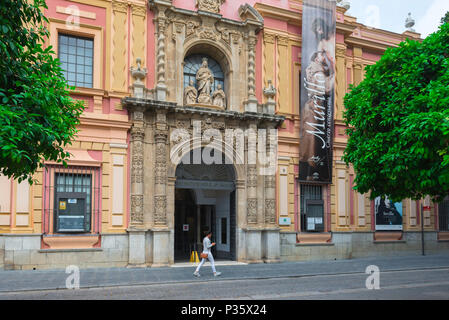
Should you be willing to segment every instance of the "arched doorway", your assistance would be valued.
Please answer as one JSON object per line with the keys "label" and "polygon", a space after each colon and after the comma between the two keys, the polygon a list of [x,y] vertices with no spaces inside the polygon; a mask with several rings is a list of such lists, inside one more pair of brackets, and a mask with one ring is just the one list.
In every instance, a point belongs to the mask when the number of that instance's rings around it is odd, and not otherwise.
{"label": "arched doorway", "polygon": [[[212,250],[215,258],[219,260],[236,260],[236,229],[237,225],[236,216],[235,175],[233,165],[227,164],[191,164],[193,161],[183,161],[176,167],[175,200],[174,234],[175,253],[175,262],[187,261],[190,257],[192,250],[202,251],[202,240],[204,236],[204,231],[213,231],[212,241],[217,244]],[[192,158],[193,151],[186,157]]]}

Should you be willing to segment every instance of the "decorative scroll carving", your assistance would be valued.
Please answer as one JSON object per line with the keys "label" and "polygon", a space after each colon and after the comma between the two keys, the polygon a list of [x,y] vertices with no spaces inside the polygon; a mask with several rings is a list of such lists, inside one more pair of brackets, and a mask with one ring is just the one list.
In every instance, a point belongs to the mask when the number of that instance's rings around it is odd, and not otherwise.
{"label": "decorative scroll carving", "polygon": [[142,183],[143,181],[143,157],[144,159],[143,153],[144,155],[143,145],[142,141],[135,141],[133,144],[132,160],[131,173],[131,182],[134,183]]}
{"label": "decorative scroll carving", "polygon": [[143,195],[131,195],[131,224],[142,224],[143,222]]}
{"label": "decorative scroll carving", "polygon": [[199,26],[199,23],[197,22],[192,21],[188,21],[186,25],[186,35],[187,37],[193,34],[195,34],[196,30]]}
{"label": "decorative scroll carving", "polygon": [[144,128],[140,127],[133,126],[131,130],[131,137],[133,141],[143,141],[145,135],[145,131]]}
{"label": "decorative scroll carving", "polygon": [[117,1],[113,1],[112,4],[112,8],[114,12],[118,12],[127,13],[128,5],[127,3]]}
{"label": "decorative scroll carving", "polygon": [[154,224],[157,225],[166,225],[166,212],[167,200],[166,196],[154,196]]}
{"label": "decorative scroll carving", "polygon": [[249,36],[248,39],[248,92],[249,98],[255,97],[255,88],[256,90],[255,81],[255,47],[257,40],[258,39],[254,36]]}
{"label": "decorative scroll carving", "polygon": [[265,202],[265,223],[274,224],[276,223],[276,214],[275,210],[276,204],[276,200],[274,199],[266,199]]}
{"label": "decorative scroll carving", "polygon": [[265,187],[268,188],[273,188],[273,190],[276,186],[276,176],[274,175],[266,175],[265,178]]}
{"label": "decorative scroll carving", "polygon": [[242,36],[238,33],[233,33],[232,32],[231,37],[233,44],[237,45],[238,44],[241,37]]}
{"label": "decorative scroll carving", "polygon": [[204,27],[199,30],[199,38],[204,39],[206,39],[216,41],[217,39],[217,35],[212,28],[206,27]]}
{"label": "decorative scroll carving", "polygon": [[255,165],[249,165],[247,168],[247,186],[250,187],[257,187],[257,169]]}
{"label": "decorative scroll carving", "polygon": [[165,163],[156,163],[155,166],[154,170],[155,174],[155,183],[158,184],[165,184],[167,180],[167,169]]}
{"label": "decorative scroll carving", "polygon": [[247,219],[248,223],[253,224],[257,223],[257,200],[256,198],[252,198],[247,200]]}
{"label": "decorative scroll carving", "polygon": [[167,23],[167,19],[165,17],[163,13],[158,17],[157,26],[158,24],[158,29],[157,52],[157,78],[158,84],[165,85],[165,45],[166,47],[165,40],[165,35]]}
{"label": "decorative scroll carving", "polygon": [[198,10],[210,12],[215,13],[219,13],[221,8],[221,5],[226,1],[224,0],[197,0],[196,3]]}
{"label": "decorative scroll carving", "polygon": [[217,26],[217,30],[220,32],[221,36],[221,37],[225,42],[229,43],[230,41],[231,36],[231,32],[228,28],[224,27]]}
{"label": "decorative scroll carving", "polygon": [[336,57],[343,58],[347,57],[346,56],[347,50],[346,46],[337,46],[336,49]]}
{"label": "decorative scroll carving", "polygon": [[146,10],[147,10],[146,6],[142,6],[133,4],[131,4],[132,12],[133,15],[144,17],[146,16]]}

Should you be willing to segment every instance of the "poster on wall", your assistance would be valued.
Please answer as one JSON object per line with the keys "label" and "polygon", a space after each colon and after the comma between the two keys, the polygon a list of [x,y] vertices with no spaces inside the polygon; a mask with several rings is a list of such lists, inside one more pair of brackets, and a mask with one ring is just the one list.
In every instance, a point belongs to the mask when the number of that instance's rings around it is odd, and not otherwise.
{"label": "poster on wall", "polygon": [[402,217],[403,213],[402,206],[402,202],[394,203],[386,197],[383,200],[381,197],[377,197],[374,202],[376,230],[383,231],[402,231]]}
{"label": "poster on wall", "polygon": [[332,158],[334,122],[335,80],[335,49],[336,27],[336,2],[331,0],[303,0],[302,40],[301,93],[301,115],[300,133],[299,180],[303,182],[332,183]]}

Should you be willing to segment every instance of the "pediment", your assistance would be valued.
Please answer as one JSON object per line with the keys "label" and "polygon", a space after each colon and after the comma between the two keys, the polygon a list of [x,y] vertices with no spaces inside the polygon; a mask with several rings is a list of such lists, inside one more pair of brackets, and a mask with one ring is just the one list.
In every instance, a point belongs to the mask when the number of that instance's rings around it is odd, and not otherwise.
{"label": "pediment", "polygon": [[263,25],[264,21],[263,17],[250,5],[248,4],[244,4],[246,5],[241,5],[239,8],[239,14],[242,21],[248,21],[255,22],[255,23]]}

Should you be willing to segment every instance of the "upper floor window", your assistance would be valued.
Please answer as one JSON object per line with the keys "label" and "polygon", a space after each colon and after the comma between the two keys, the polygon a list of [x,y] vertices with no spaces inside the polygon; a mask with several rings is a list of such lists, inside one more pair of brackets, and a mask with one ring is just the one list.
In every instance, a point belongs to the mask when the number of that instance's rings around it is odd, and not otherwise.
{"label": "upper floor window", "polygon": [[63,69],[63,73],[69,85],[78,87],[93,88],[93,39],[76,36],[61,34],[59,34],[58,47],[58,53],[61,64],[61,68]]}

